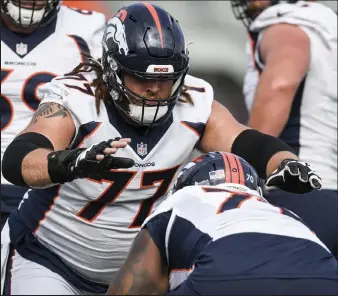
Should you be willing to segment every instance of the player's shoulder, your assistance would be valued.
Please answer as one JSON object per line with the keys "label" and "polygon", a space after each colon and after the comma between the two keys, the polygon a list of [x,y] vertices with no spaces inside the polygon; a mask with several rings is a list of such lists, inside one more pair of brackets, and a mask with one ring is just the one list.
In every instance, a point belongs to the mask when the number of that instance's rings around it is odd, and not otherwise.
{"label": "player's shoulder", "polygon": [[326,30],[330,27],[337,27],[337,15],[332,9],[322,3],[299,1],[295,3],[280,3],[272,6],[266,9],[261,13],[259,15],[250,26],[250,31],[259,31],[271,25],[281,23],[286,23],[308,27],[315,28],[316,26],[320,30]]}
{"label": "player's shoulder", "polygon": [[204,80],[190,75],[186,75],[182,92],[182,98],[184,99],[188,97],[192,100],[192,104],[182,103],[177,105],[177,108],[173,109],[175,113],[181,113],[182,117],[193,120],[193,118],[200,120],[207,120],[210,114],[211,110],[212,103],[214,98],[214,93],[213,88],[208,82]]}
{"label": "player's shoulder", "polygon": [[202,187],[200,186],[187,186],[167,196],[166,200],[161,204],[163,208],[168,209],[170,208],[179,211],[180,207],[186,208],[186,204],[190,202],[189,200],[192,199],[196,201],[197,198],[201,198],[204,192]]}
{"label": "player's shoulder", "polygon": [[190,75],[187,74],[184,81],[184,84],[187,89],[187,91],[191,93],[196,92],[198,92],[206,94],[212,94],[213,96],[213,88],[210,83],[209,84],[206,80]]}
{"label": "player's shoulder", "polygon": [[95,101],[95,89],[91,84],[92,80],[94,76],[92,72],[88,73],[80,73],[76,75],[68,75],[58,76],[49,82],[43,85],[38,88],[38,95],[41,100],[40,104],[49,103],[56,103],[65,107],[71,114],[77,126],[85,124],[92,121],[106,120],[106,113],[105,104],[100,104],[100,109],[98,113]]}
{"label": "player's shoulder", "polygon": [[62,100],[63,104],[69,100],[76,101],[82,101],[83,104],[88,99],[91,101],[94,94],[94,89],[91,85],[96,76],[94,72],[89,72],[87,73],[81,73],[74,75],[60,75],[54,78],[49,82],[43,85],[38,88],[38,95],[40,99],[46,102],[52,100]]}
{"label": "player's shoulder", "polygon": [[62,25],[66,27],[66,29],[74,32],[78,31],[79,33],[83,33],[95,31],[103,27],[106,23],[106,19],[105,15],[99,12],[88,10],[82,10],[61,5],[59,13],[62,19]]}
{"label": "player's shoulder", "polygon": [[[169,193],[164,201],[161,202],[153,213],[144,221],[143,226],[145,225],[156,216],[161,215],[168,212],[175,212],[175,215],[179,214],[187,209],[187,205],[191,204],[193,201],[196,205],[196,198],[201,192],[201,186],[189,186],[181,189],[177,191],[172,194]],[[191,201],[192,197],[195,200]]]}

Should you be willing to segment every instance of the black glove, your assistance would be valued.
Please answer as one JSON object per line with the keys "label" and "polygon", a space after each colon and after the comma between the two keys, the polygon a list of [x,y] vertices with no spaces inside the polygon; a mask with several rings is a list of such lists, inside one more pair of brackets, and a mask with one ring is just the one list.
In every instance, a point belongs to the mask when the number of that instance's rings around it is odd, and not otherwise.
{"label": "black glove", "polygon": [[[112,169],[129,168],[134,166],[134,162],[131,158],[116,157],[112,155],[105,155],[103,151],[107,148],[111,148],[111,144],[113,141],[117,141],[121,138],[116,138],[106,141],[100,142],[99,144],[93,145],[88,148],[78,148],[71,150],[66,150],[53,152],[48,155],[48,171],[52,182],[61,184],[72,181],[75,179],[84,178],[90,178],[98,180],[102,179],[104,173]],[[104,159],[99,161],[95,159],[98,154],[104,155]]]}
{"label": "black glove", "polygon": [[266,186],[275,186],[285,191],[296,193],[306,193],[311,191],[314,189],[320,189],[322,186],[322,180],[307,163],[302,162],[292,159],[284,159],[281,163],[277,169],[269,176],[267,177],[266,182]]}

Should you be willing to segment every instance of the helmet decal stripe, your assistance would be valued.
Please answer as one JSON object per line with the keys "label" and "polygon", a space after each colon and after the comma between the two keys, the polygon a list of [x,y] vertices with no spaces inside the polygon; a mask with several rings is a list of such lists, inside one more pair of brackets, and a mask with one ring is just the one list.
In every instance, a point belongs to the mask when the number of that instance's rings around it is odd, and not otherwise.
{"label": "helmet decal stripe", "polygon": [[229,170],[229,171],[231,175],[231,182],[234,183],[240,184],[240,180],[239,176],[238,167],[234,156],[232,155],[234,154],[227,154],[226,157],[228,161],[230,169]]}
{"label": "helmet decal stripe", "polygon": [[121,10],[117,12],[114,16],[115,17],[121,18],[120,19],[122,23],[123,23],[127,15],[127,11],[123,9],[121,9]]}
{"label": "helmet decal stripe", "polygon": [[197,163],[201,161],[202,159],[203,161],[204,155],[205,154],[202,154],[198,156],[193,159],[192,162]]}
{"label": "helmet decal stripe", "polygon": [[238,169],[238,167],[235,158],[233,154],[229,154],[228,157],[230,165],[230,166],[232,177],[233,182],[239,184],[240,182],[239,174]]}
{"label": "helmet decal stripe", "polygon": [[236,155],[234,155],[235,161],[236,161],[239,175],[239,184],[244,185],[245,185],[245,181],[243,167],[239,159]]}
{"label": "helmet decal stripe", "polygon": [[222,153],[222,155],[225,167],[225,182],[228,183],[232,183],[232,177],[231,173],[230,164],[226,154]]}
{"label": "helmet decal stripe", "polygon": [[145,2],[141,3],[146,6],[146,7],[149,11],[154,20],[159,33],[161,44],[162,49],[164,47],[163,40],[163,36],[161,24],[159,18],[159,17],[155,8],[149,3]]}

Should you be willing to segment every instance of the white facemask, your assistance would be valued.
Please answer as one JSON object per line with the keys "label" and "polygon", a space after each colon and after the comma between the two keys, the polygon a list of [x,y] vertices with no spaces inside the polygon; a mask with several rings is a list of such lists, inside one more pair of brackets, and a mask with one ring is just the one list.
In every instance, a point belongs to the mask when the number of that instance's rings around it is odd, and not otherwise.
{"label": "white facemask", "polygon": [[24,27],[28,27],[34,24],[36,24],[40,22],[45,15],[44,16],[46,7],[40,10],[34,10],[34,12],[33,13],[31,9],[20,8],[12,3],[12,2],[7,3],[7,8],[9,16],[19,24],[20,24]]}
{"label": "white facemask", "polygon": [[[153,123],[155,114],[156,114],[157,109],[157,105],[156,107],[144,107],[143,123],[148,124],[149,124]],[[129,115],[134,119],[141,122],[142,120],[142,111],[143,107],[138,105],[130,104],[129,107],[130,108]],[[158,120],[164,116],[165,116],[168,110],[168,106],[159,106],[157,114],[155,120]]]}

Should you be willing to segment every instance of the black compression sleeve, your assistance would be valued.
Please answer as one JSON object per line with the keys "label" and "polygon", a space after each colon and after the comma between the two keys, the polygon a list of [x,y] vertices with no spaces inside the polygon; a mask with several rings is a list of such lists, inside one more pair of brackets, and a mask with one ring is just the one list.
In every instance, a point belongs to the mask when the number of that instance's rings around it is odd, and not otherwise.
{"label": "black compression sleeve", "polygon": [[278,152],[283,151],[287,151],[295,153],[292,148],[282,141],[277,138],[264,134],[252,129],[248,129],[239,134],[233,143],[232,147],[231,152],[243,158],[251,164],[256,170],[259,176],[264,179],[266,178],[266,168],[268,163],[272,156]]}
{"label": "black compression sleeve", "polygon": [[30,132],[17,136],[10,144],[7,148],[4,154],[2,162],[2,172],[4,177],[10,182],[15,185],[22,187],[28,187],[23,178],[21,168],[23,160],[27,154],[37,149],[42,148],[54,151],[54,147],[48,138],[38,133]]}

